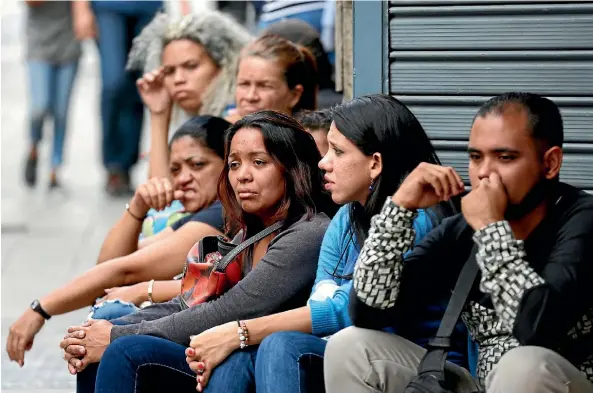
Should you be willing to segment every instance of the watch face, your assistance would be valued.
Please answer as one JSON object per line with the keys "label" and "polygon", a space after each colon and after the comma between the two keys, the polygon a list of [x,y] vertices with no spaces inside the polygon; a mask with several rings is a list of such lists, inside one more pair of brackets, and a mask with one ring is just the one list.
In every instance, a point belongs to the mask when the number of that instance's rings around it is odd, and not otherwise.
{"label": "watch face", "polygon": [[38,300],[34,300],[31,304],[31,308],[33,308],[34,309],[38,307],[40,303],[39,302]]}

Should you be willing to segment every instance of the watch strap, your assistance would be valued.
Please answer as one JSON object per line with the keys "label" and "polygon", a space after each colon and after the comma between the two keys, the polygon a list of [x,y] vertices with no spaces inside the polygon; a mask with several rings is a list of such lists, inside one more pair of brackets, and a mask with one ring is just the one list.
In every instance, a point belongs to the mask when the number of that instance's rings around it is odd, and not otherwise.
{"label": "watch strap", "polygon": [[31,303],[31,309],[41,315],[44,319],[49,320],[51,317],[42,307],[39,301],[37,299]]}

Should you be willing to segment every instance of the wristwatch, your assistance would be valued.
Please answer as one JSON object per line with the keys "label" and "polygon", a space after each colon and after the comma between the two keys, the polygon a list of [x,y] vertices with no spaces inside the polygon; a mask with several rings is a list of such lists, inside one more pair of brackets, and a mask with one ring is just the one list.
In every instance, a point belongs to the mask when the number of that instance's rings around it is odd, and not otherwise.
{"label": "wristwatch", "polygon": [[41,305],[38,299],[37,299],[33,301],[30,306],[32,310],[36,312],[41,315],[44,319],[48,320],[52,317],[41,307]]}

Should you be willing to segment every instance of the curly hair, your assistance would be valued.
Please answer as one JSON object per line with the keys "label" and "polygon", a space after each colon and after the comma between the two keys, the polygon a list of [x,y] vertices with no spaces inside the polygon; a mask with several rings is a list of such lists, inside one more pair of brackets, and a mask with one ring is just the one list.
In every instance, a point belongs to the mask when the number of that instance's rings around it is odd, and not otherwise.
{"label": "curly hair", "polygon": [[133,41],[132,47],[128,57],[127,69],[149,72],[159,67],[162,61],[162,53],[167,44],[173,41],[186,39],[194,42],[203,47],[213,61],[220,69],[220,73],[210,85],[204,97],[203,103],[198,115],[207,114],[219,116],[227,106],[234,101],[234,92],[238,60],[241,49],[253,39],[249,32],[232,18],[217,11],[204,10],[197,14],[191,14],[175,19],[164,13],[159,13],[154,18]]}

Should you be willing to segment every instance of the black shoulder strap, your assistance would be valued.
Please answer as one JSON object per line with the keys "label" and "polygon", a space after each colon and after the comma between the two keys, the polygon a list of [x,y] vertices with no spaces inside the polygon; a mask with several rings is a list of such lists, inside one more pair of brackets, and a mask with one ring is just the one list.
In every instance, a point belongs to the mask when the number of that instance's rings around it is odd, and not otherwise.
{"label": "black shoulder strap", "polygon": [[474,245],[467,261],[462,269],[438,330],[436,336],[428,342],[428,349],[419,366],[418,374],[427,373],[435,377],[439,382],[444,383],[445,379],[445,366],[446,358],[451,346],[451,336],[460,317],[476,278],[478,270],[476,259],[477,246]]}
{"label": "black shoulder strap", "polygon": [[283,221],[279,221],[274,224],[266,228],[238,245],[216,264],[215,269],[216,271],[223,272],[225,271],[229,263],[235,259],[239,254],[249,247],[255,243],[268,236],[282,227],[284,223]]}

